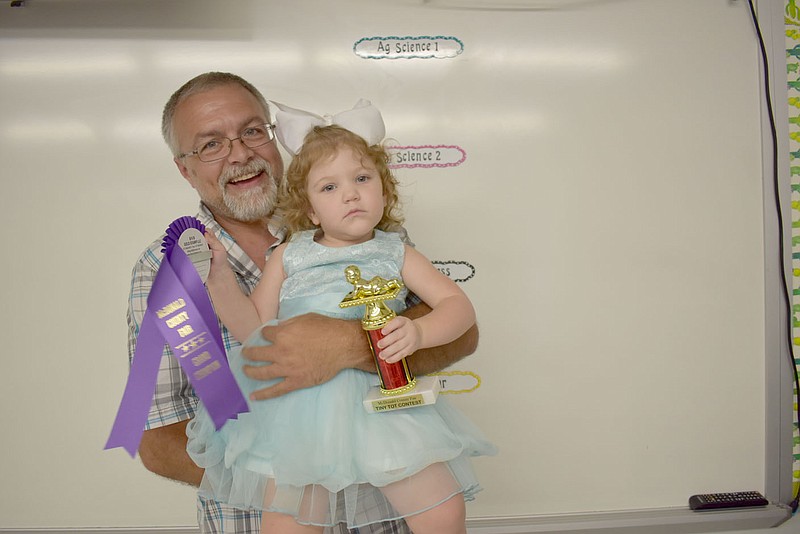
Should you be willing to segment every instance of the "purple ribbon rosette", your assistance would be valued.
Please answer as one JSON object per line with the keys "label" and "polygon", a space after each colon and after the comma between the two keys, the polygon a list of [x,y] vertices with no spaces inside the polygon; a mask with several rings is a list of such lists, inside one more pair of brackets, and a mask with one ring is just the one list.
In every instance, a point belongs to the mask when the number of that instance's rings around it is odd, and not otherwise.
{"label": "purple ribbon rosette", "polygon": [[226,421],[248,411],[247,403],[229,367],[217,318],[197,269],[179,244],[182,234],[193,229],[203,234],[206,228],[194,217],[182,217],[169,224],[162,245],[163,258],[147,300],[148,305],[140,329],[133,359],[123,397],[109,437],[104,449],[122,447],[134,458],[140,443],[155,390],[157,376],[165,342],[169,345],[217,428],[221,428]]}

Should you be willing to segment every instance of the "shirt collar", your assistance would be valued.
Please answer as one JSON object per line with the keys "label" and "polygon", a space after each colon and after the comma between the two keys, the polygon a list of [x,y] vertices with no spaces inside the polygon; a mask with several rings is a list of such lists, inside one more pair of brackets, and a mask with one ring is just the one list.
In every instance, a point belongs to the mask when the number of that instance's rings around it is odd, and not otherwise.
{"label": "shirt collar", "polygon": [[[213,215],[209,209],[204,203],[200,202],[199,210],[197,217],[200,222],[219,239],[227,251],[228,257],[233,269],[241,274],[246,274],[255,275],[260,277],[261,273],[259,269],[252,260],[236,242],[232,236],[215,220]],[[268,229],[272,235],[276,237],[275,243],[271,245],[267,252],[267,258],[275,248],[285,240],[286,233],[286,229],[282,222],[277,217],[272,217],[268,223]]]}

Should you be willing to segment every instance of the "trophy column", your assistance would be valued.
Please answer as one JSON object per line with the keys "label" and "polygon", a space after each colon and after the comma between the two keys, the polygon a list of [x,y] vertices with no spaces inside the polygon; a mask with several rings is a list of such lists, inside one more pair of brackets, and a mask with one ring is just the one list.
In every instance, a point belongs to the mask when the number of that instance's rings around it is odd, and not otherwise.
{"label": "trophy column", "polygon": [[366,322],[362,318],[362,327],[366,332],[377,369],[381,384],[381,392],[385,395],[396,395],[413,389],[416,383],[416,379],[410,370],[405,358],[395,363],[388,363],[380,357],[381,350],[377,343],[384,337],[380,330],[397,315],[382,302],[369,303],[367,306],[378,306],[380,315],[379,320]]}

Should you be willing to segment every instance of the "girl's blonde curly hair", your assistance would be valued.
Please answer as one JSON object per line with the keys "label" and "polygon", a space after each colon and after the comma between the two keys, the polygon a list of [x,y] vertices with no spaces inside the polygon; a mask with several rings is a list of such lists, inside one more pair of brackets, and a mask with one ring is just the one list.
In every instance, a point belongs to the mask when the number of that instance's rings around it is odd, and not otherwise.
{"label": "girl's blonde curly hair", "polygon": [[314,164],[324,159],[333,157],[342,146],[350,147],[356,154],[370,161],[378,170],[381,180],[386,203],[382,217],[376,228],[385,231],[399,231],[403,222],[399,206],[398,183],[388,166],[389,155],[382,145],[368,146],[364,139],[348,130],[336,125],[314,127],[305,137],[302,147],[289,165],[285,178],[282,182],[276,208],[276,214],[287,228],[287,239],[296,232],[316,228],[309,218],[311,207],[307,193],[307,177]]}

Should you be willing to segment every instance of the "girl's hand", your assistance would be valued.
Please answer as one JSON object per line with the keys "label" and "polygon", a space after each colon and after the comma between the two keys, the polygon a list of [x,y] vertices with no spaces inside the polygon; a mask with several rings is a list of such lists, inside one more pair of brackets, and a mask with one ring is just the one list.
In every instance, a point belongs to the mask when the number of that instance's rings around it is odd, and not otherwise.
{"label": "girl's hand", "polygon": [[209,282],[220,279],[232,272],[227,260],[227,252],[222,244],[213,233],[206,231],[204,235],[208,243],[212,253],[211,263],[208,278]]}
{"label": "girl's hand", "polygon": [[422,333],[416,323],[407,317],[397,316],[388,323],[382,330],[385,337],[378,342],[378,347],[381,349],[379,357],[389,363],[394,363],[411,354],[417,350],[422,344]]}

